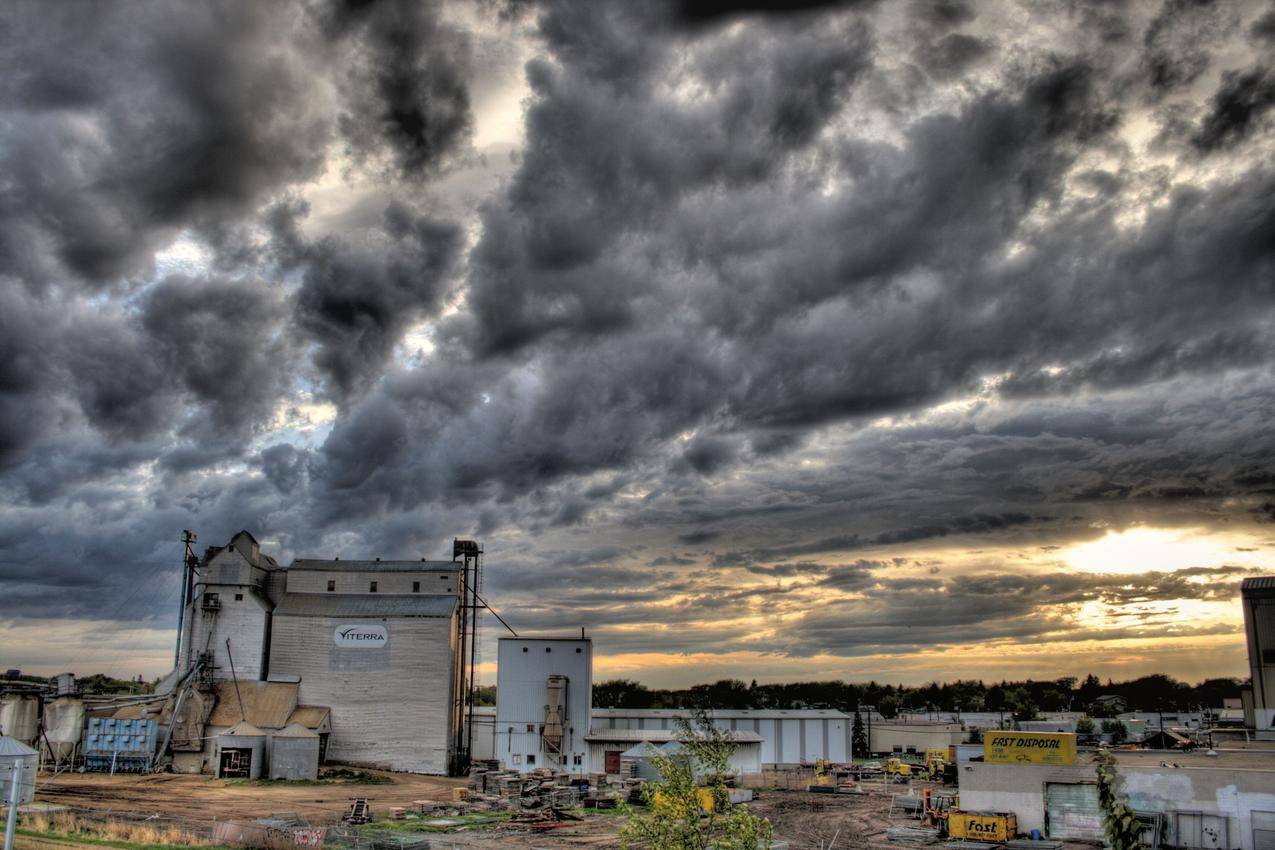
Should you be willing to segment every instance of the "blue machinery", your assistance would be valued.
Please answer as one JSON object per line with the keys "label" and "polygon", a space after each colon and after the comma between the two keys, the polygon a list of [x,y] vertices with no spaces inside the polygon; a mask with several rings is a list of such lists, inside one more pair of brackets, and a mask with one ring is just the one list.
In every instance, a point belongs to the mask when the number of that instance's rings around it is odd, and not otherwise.
{"label": "blue machinery", "polygon": [[88,733],[84,750],[86,769],[96,771],[144,773],[151,769],[157,742],[157,725],[154,719],[123,719],[94,717],[89,720]]}

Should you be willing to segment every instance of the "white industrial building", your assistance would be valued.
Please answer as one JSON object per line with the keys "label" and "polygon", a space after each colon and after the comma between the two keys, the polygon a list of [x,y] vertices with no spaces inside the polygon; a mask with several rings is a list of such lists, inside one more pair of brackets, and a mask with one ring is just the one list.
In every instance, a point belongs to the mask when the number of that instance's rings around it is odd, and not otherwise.
{"label": "white industrial building", "polygon": [[[832,762],[846,762],[850,760],[852,716],[840,711],[828,709],[752,709],[748,710],[715,710],[708,713],[715,725],[724,730],[756,733],[760,738],[759,757],[762,765],[811,764],[820,759]],[[611,730],[675,730],[677,717],[690,718],[689,712],[678,709],[593,709],[593,734]]]}
{"label": "white industrial building", "polygon": [[[1112,750],[1130,806],[1145,820],[1158,819],[1162,846],[1208,850],[1272,850],[1275,846],[1275,751],[1217,750],[1217,754]],[[1034,829],[1049,839],[1103,842],[1103,816],[1098,800],[1094,762],[1083,756],[1072,765],[1016,764],[963,762],[958,771],[961,806],[965,809],[1015,813],[1019,832],[1027,833]]]}
{"label": "white industrial building", "polygon": [[1259,738],[1275,737],[1275,577],[1255,577],[1244,579],[1241,584],[1241,596],[1247,643],[1251,688],[1245,699],[1251,704],[1251,711],[1246,710],[1248,725],[1255,729]]}
{"label": "white industrial building", "polygon": [[233,680],[290,684],[297,703],[326,712],[326,758],[344,763],[422,773],[445,774],[462,743],[464,642],[461,624],[467,564],[455,561],[297,560],[285,568],[263,553],[252,535],[242,530],[224,547],[212,547],[193,569],[174,678],[198,671],[204,684],[188,688],[181,707],[173,751],[203,748],[205,724],[218,702],[217,681]]}
{"label": "white industrial building", "polygon": [[528,773],[542,767],[577,775],[588,770],[586,735],[589,731],[592,694],[592,640],[586,637],[503,637],[498,641],[497,700],[493,747],[494,755],[510,769]]}
{"label": "white industrial building", "polygon": [[874,720],[869,729],[871,751],[875,754],[922,754],[931,749],[946,750],[965,741],[968,735],[960,723],[931,722],[920,721],[914,722],[882,721]]}

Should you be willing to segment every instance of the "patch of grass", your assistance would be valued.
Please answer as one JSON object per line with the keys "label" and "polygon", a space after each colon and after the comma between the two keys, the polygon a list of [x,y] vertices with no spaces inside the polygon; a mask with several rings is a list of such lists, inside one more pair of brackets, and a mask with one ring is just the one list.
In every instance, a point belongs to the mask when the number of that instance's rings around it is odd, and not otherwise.
{"label": "patch of grass", "polygon": [[51,814],[44,813],[23,817],[18,832],[29,837],[59,839],[127,850],[145,850],[150,847],[165,850],[188,850],[192,847],[211,848],[222,848],[222,845],[212,845],[197,836],[170,825],[114,820],[100,822],[86,821],[69,812],[58,812]]}
{"label": "patch of grass", "polygon": [[[359,827],[360,833],[395,832],[448,832],[458,830],[470,830],[487,828],[509,822],[512,813],[505,811],[493,811],[491,812],[478,812],[455,816],[441,815],[422,815],[418,819],[394,820],[381,820]],[[426,822],[432,820],[448,820],[456,823],[445,825],[432,825]]]}

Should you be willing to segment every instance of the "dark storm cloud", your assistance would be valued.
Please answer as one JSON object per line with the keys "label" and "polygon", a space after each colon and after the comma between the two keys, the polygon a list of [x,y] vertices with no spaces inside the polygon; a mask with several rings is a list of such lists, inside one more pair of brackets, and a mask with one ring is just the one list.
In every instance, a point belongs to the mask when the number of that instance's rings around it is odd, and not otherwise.
{"label": "dark storm cloud", "polygon": [[1221,86],[1212,99],[1211,109],[1192,141],[1199,150],[1206,152],[1237,144],[1247,137],[1258,120],[1275,105],[1275,73],[1267,67],[1241,73],[1233,71],[1224,74]]}
{"label": "dark storm cloud", "polygon": [[734,19],[741,16],[757,14],[770,15],[792,15],[842,6],[867,5],[873,0],[677,0],[675,6],[678,14],[685,22],[700,23]]}
{"label": "dark storm cloud", "polygon": [[1212,61],[1217,37],[1236,24],[1235,9],[1231,4],[1201,0],[1165,0],[1145,32],[1143,61],[1150,85],[1157,94],[1181,88],[1193,82],[1206,72]]}
{"label": "dark storm cloud", "polygon": [[387,206],[380,226],[360,236],[329,236],[309,244],[296,232],[295,217],[306,212],[304,208],[291,211],[277,209],[272,215],[278,251],[285,267],[301,271],[302,282],[296,296],[296,318],[299,325],[319,346],[314,361],[330,383],[331,394],[338,399],[367,390],[382,373],[394,347],[410,324],[439,309],[449,289],[461,241],[461,230],[455,223],[418,213],[398,201]]}
{"label": "dark storm cloud", "polygon": [[465,33],[440,22],[438,3],[419,0],[338,0],[333,6],[330,27],[351,42],[349,59],[352,68],[345,82],[345,109],[338,122],[352,159],[363,165],[388,155],[388,165],[404,176],[415,177],[435,172],[467,141],[473,127],[467,83],[470,45]]}
{"label": "dark storm cloud", "polygon": [[[1270,515],[1275,178],[1268,155],[1269,64],[1252,52],[1262,13],[1172,0],[1141,16],[1118,4],[1060,14],[1051,6],[1015,7],[1025,26],[1008,29],[1004,10],[972,3],[829,4],[773,15],[760,4],[545,3],[482,38],[522,38],[527,25],[525,139],[504,175],[478,190],[456,175],[474,131],[469,78],[480,55],[442,4],[405,2],[211,6],[163,18],[131,4],[48,11],[30,4],[6,22],[0,61],[0,276],[0,493],[0,551],[31,610],[71,617],[134,605],[113,584],[62,592],[92,562],[152,591],[180,528],[195,526],[211,543],[247,526],[281,555],[437,555],[452,534],[482,534],[494,601],[529,629],[584,621],[618,651],[911,652],[926,641],[1054,641],[1095,634],[1052,605],[1114,604],[1128,623],[1096,637],[1141,636],[1172,625],[1144,606],[1224,598],[1238,572],[1096,577],[1041,566],[1040,544],[1060,546],[1134,524],[1242,529]],[[175,274],[153,253],[179,235],[212,251],[213,269]],[[815,564],[811,556],[890,546],[895,560]],[[920,551],[988,549],[974,575]],[[330,400],[336,421],[305,423],[304,406]],[[751,625],[764,613],[783,614],[773,641]],[[1163,137],[1147,159],[1136,142],[1148,124]],[[431,343],[400,357],[409,330]],[[343,210],[342,171],[357,184]]]}
{"label": "dark storm cloud", "polygon": [[866,538],[857,534],[828,537],[805,543],[744,551],[734,551],[717,555],[714,560],[719,566],[744,565],[760,561],[780,559],[795,556],[839,552],[909,543],[945,537],[949,535],[994,533],[1011,527],[1036,522],[1048,522],[1050,517],[1033,517],[1024,513],[1012,512],[998,515],[982,515],[958,516],[935,524],[888,530]]}
{"label": "dark storm cloud", "polygon": [[1256,42],[1269,44],[1275,41],[1275,7],[1267,11],[1254,21],[1249,30],[1250,35]]}
{"label": "dark storm cloud", "polygon": [[[867,29],[855,19],[799,24],[775,32],[753,27],[719,36],[688,54],[689,73],[713,88],[694,104],[657,94],[657,71],[680,56],[681,40],[634,37],[660,25],[623,4],[592,4],[581,14],[546,14],[540,25],[561,65],[535,60],[527,72],[536,97],[527,114],[528,149],[505,201],[492,203],[485,212],[483,237],[473,254],[469,288],[472,322],[456,325],[480,354],[510,353],[552,334],[596,335],[634,326],[647,303],[661,298],[657,269],[649,268],[642,229],[660,220],[659,210],[674,211],[681,196],[718,186],[749,186],[769,178],[788,154],[803,149],[846,100],[866,66],[871,47]],[[686,246],[673,245],[669,261],[686,252]]]}
{"label": "dark storm cloud", "polygon": [[[693,315],[711,327],[699,336],[719,365],[655,370],[661,380],[633,382],[627,369],[617,378],[626,398],[652,390],[638,418],[591,418],[585,447],[605,435],[610,452],[574,451],[569,464],[556,443],[525,438],[513,463],[485,463],[468,457],[501,458],[507,438],[500,429],[463,426],[467,448],[415,479],[449,493],[447,469],[464,470],[467,490],[485,483],[515,494],[563,476],[637,463],[652,447],[651,436],[673,434],[704,416],[726,413],[738,428],[757,424],[805,427],[846,417],[909,409],[968,385],[974,375],[1012,366],[1011,381],[1062,359],[1085,384],[1115,387],[1261,361],[1251,344],[1265,318],[1264,173],[1201,190],[1183,188],[1131,238],[1119,234],[1110,197],[1121,188],[1116,175],[1092,204],[1063,201],[1064,176],[1084,149],[1109,147],[1117,116],[1102,97],[1100,77],[1083,62],[1048,62],[1021,80],[1021,88],[982,96],[956,112],[918,120],[900,148],[851,147],[844,162],[869,165],[852,195],[816,206],[816,218],[775,224],[775,182],[745,184],[718,216],[748,237],[752,228],[775,243],[756,268],[757,238],[722,240],[694,190],[661,201],[674,217],[664,230],[641,209],[610,222],[593,218],[584,229],[604,240],[672,245],[685,256],[685,241],[694,241],[696,265],[680,270],[695,285],[706,270],[710,286],[691,286]],[[662,337],[645,330],[597,337],[599,329],[618,331],[640,318],[643,300],[659,290],[638,289],[631,308],[617,308],[614,295],[594,283],[607,277],[559,275],[545,285],[551,293],[579,289],[579,299],[599,297],[618,324],[587,311],[569,318],[585,300],[554,300],[549,321],[527,320],[537,333],[553,327],[578,335],[569,347],[544,346],[519,389],[518,405],[581,412],[578,381],[553,382],[554,374],[576,375],[575,358],[589,361],[591,397],[601,389],[591,379],[620,350],[644,360],[643,349],[664,353]],[[545,294],[535,281],[539,262],[508,248],[529,240],[560,250],[556,235],[578,231],[506,231],[511,206],[490,211],[473,292],[478,316],[490,295],[497,336],[524,310],[524,293]],[[1032,251],[991,273],[977,271],[1039,205],[1059,210],[1052,230],[1031,233]],[[531,144],[568,148],[552,136],[559,103],[589,93],[565,87],[540,92],[543,113],[533,117]],[[1146,330],[1180,342],[1130,348],[1127,319],[1136,309],[1151,317]],[[1109,344],[1112,362],[1138,362],[1137,368],[1094,370],[1070,361]],[[574,179],[538,189],[536,215],[544,197],[574,201],[582,184]],[[488,290],[489,250],[498,248],[502,278],[519,289]],[[483,412],[501,423],[512,418],[510,399],[496,392]],[[881,298],[868,328],[845,293],[863,299]],[[565,268],[600,251],[590,235],[590,248],[552,259]],[[1223,269],[1234,296],[1210,298],[1211,280]],[[344,429],[362,457],[376,455],[374,443]],[[944,276],[913,291],[902,275],[938,274]],[[1209,327],[1250,322],[1227,336],[1200,337]],[[1176,486],[1139,489],[1147,497],[1189,492]],[[629,158],[628,136],[615,136],[620,164]],[[610,258],[645,270],[643,254]],[[690,379],[698,392],[669,403]],[[415,419],[410,431],[434,432],[435,426]],[[1205,297],[1212,314],[1185,308]],[[913,189],[901,198],[894,187],[908,180]],[[526,205],[517,181],[509,199]],[[516,333],[520,347],[537,340]],[[676,351],[697,350],[688,339]],[[802,311],[819,303],[820,315]]]}
{"label": "dark storm cloud", "polygon": [[958,76],[989,55],[993,49],[992,44],[983,39],[961,33],[954,33],[945,36],[924,51],[920,58],[921,62],[928,71],[942,77],[951,77]]}
{"label": "dark storm cloud", "polygon": [[262,281],[197,280],[171,276],[148,291],[142,317],[142,327],[157,349],[149,358],[167,372],[180,376],[181,383],[215,429],[243,430],[269,416],[286,390],[294,352],[279,324],[286,312],[280,290]]}
{"label": "dark storm cloud", "polygon": [[0,170],[10,176],[0,191],[0,269],[21,277],[28,286],[42,287],[68,273],[98,286],[145,269],[157,249],[183,227],[209,227],[247,213],[265,193],[320,172],[331,124],[311,80],[309,63],[323,54],[304,13],[281,4],[202,4],[177,14],[157,14],[148,3],[56,4],[18,2],[5,17],[0,69],[0,109],[3,113]]}

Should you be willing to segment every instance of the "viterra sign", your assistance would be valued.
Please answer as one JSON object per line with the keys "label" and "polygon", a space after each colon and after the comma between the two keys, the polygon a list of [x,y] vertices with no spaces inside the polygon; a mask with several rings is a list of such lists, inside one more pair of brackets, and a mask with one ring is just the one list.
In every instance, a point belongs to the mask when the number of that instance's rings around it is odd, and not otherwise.
{"label": "viterra sign", "polygon": [[386,627],[377,625],[341,625],[336,627],[334,634],[335,646],[345,648],[352,648],[375,649],[385,647],[388,642],[388,633]]}
{"label": "viterra sign", "polygon": [[1074,733],[992,731],[985,734],[984,757],[985,762],[1048,764],[1058,765],[1075,763],[1077,758],[1076,752],[1076,737]]}

